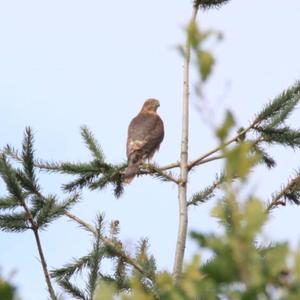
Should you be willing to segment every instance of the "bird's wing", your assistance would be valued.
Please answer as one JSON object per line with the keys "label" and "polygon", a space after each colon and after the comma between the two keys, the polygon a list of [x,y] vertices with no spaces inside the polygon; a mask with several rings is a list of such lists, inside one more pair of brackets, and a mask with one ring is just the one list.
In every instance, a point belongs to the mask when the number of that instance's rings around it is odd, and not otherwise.
{"label": "bird's wing", "polygon": [[164,135],[164,130],[162,121],[158,115],[154,113],[139,113],[131,122],[128,129],[127,152],[128,158],[133,152],[140,151],[144,152],[143,154],[147,155],[152,153],[156,150],[163,139]]}

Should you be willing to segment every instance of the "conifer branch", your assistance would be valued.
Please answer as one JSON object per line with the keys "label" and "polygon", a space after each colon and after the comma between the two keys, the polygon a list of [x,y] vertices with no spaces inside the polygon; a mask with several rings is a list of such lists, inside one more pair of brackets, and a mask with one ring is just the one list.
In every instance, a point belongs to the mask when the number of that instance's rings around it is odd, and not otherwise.
{"label": "conifer branch", "polygon": [[267,212],[269,212],[273,209],[280,206],[284,206],[286,205],[286,201],[289,201],[297,205],[300,205],[300,171],[298,171],[293,179],[289,181],[287,185],[276,195],[274,195],[272,199],[267,206]]}
{"label": "conifer branch", "polygon": [[[24,210],[24,214],[14,214],[6,215],[6,220],[0,228],[13,231],[22,231],[27,229],[31,229],[34,234],[43,271],[49,294],[52,300],[56,300],[57,298],[53,289],[48,270],[46,261],[41,244],[38,230],[39,228],[33,217],[32,213],[30,209],[27,205],[24,198],[25,194],[19,184],[15,170],[11,166],[4,155],[2,153],[0,161],[0,170],[1,176],[4,181],[9,192],[12,198],[19,202],[19,204]],[[33,152],[31,146],[25,140],[23,150],[23,155],[27,160],[25,164],[24,163],[25,172],[28,177],[28,179],[35,180],[34,177],[33,167],[30,163],[31,159],[31,155]],[[10,218],[11,222],[15,217],[15,221],[9,223],[7,222]],[[27,141],[30,141],[30,136]],[[5,221],[5,219],[2,218],[2,221]],[[1,224],[1,217],[0,219],[0,226]]]}
{"label": "conifer branch", "polygon": [[30,127],[26,127],[25,132],[23,144],[22,159],[23,160],[24,172],[27,177],[31,182],[35,182],[36,180],[34,172],[34,164],[33,157],[34,153],[33,144],[33,135]]}
{"label": "conifer branch", "polygon": [[[140,175],[148,174],[152,175],[165,181],[170,181],[176,183],[174,184],[178,184],[178,179],[174,177],[174,175],[170,172],[166,172],[162,170],[161,169],[161,168],[153,164],[144,164],[139,172]],[[143,170],[144,169],[146,170]]]}
{"label": "conifer branch", "polygon": [[261,112],[257,115],[256,120],[261,123],[262,127],[275,128],[282,124],[288,117],[294,109],[300,100],[300,81],[297,81],[294,85],[289,88],[276,97],[269,103],[265,106]]}
{"label": "conifer branch", "polygon": [[[101,279],[115,284],[119,290],[126,289],[130,287],[126,268],[128,264],[126,258],[116,255],[117,250],[122,250],[122,245],[117,236],[119,231],[119,221],[114,221],[110,223],[110,240],[113,244],[113,247],[109,246],[104,242],[103,228],[103,215],[98,217],[97,225],[93,227],[95,231],[93,247],[89,254],[73,261],[73,262],[67,264],[61,268],[51,271],[51,276],[55,278],[60,286],[61,286],[71,295],[76,298],[88,300],[93,300],[94,294],[97,282]],[[151,285],[153,284],[153,279],[155,276],[155,266],[152,257],[148,258],[146,243],[143,250],[139,250],[138,254],[135,258],[135,261],[143,267],[144,274],[133,268],[133,273],[142,280],[148,279],[152,278]],[[114,276],[107,275],[100,273],[100,265],[103,258],[116,258],[115,272]],[[88,277],[84,291],[76,287],[71,281],[73,276],[82,273],[83,269],[86,269]],[[145,276],[146,271],[149,276]]]}
{"label": "conifer branch", "polygon": [[[130,265],[139,272],[151,280],[153,280],[149,274],[147,274],[141,265],[136,262],[136,260],[129,256],[122,248],[116,247],[116,245],[112,240],[108,238],[101,234],[100,238],[102,242],[110,248],[113,249],[114,254],[120,258],[122,258],[126,263]],[[98,234],[96,229],[92,226],[86,222],[74,215],[68,211],[66,211],[65,214],[68,217],[79,224],[82,227],[93,234],[96,238]]]}
{"label": "conifer branch", "polygon": [[[193,205],[198,205],[199,203],[203,203],[211,199],[214,195],[215,190],[220,187],[221,184],[226,180],[226,176],[224,172],[222,174],[217,177],[217,178],[212,184],[201,191],[193,195],[191,199],[188,203],[188,206]],[[250,141],[251,145],[250,151],[261,156],[261,162],[265,164],[268,168],[270,168],[274,167],[276,163],[273,158],[268,155],[269,154],[264,151],[264,149],[259,146],[259,143],[263,142],[265,140],[261,137],[260,137],[253,141]],[[202,164],[212,160],[221,159],[227,157],[224,155],[218,155],[220,156],[216,156],[202,160],[199,164]],[[232,178],[236,180],[237,177]]]}
{"label": "conifer branch", "polygon": [[[225,147],[226,147],[235,142],[236,142],[248,132],[252,129],[254,129],[258,123],[257,119],[248,127],[238,132],[239,133],[222,145],[217,147],[195,159],[189,162],[188,165],[190,171],[193,167],[213,161],[221,159],[225,157],[224,155],[217,155],[213,157],[210,157],[211,155],[216,153],[220,151]],[[176,162],[160,167],[157,168],[162,171],[163,171],[175,168],[180,167],[180,162]],[[257,142],[261,142],[263,140],[259,139],[261,140]]]}
{"label": "conifer branch", "polygon": [[222,5],[223,4],[225,4],[230,1],[228,0],[194,0],[194,7],[196,7],[198,9],[200,7],[204,9],[210,9],[208,8],[218,7]]}
{"label": "conifer branch", "polygon": [[225,156],[223,155],[218,155],[211,157],[201,160],[198,165],[204,164],[210,162],[221,159],[225,158]]}
{"label": "conifer branch", "polygon": [[[164,171],[175,168],[180,167],[180,163],[179,162],[175,162],[164,166],[157,166],[155,167],[159,170],[157,171]],[[218,160],[224,158],[224,156],[222,155],[218,155],[213,157],[201,160],[198,165],[204,164],[213,161]]]}
{"label": "conifer branch", "polygon": [[[153,256],[149,256],[148,254],[149,244],[147,239],[141,239],[137,248],[136,259],[143,267],[145,269],[146,269],[153,279],[154,277],[155,279],[155,275],[156,267],[155,260]],[[136,272],[136,276],[137,276],[140,278],[142,278],[141,274],[137,274]]]}
{"label": "conifer branch", "polygon": [[[63,185],[64,190],[71,192],[75,191],[82,188],[86,187],[92,190],[104,188],[107,184],[112,184],[114,188],[114,193],[117,198],[120,197],[123,192],[123,188],[122,173],[126,166],[126,164],[113,165],[99,160],[94,160],[88,163],[55,162],[46,162],[39,160],[34,160],[34,166],[38,168],[47,172],[51,172],[63,174],[74,175],[78,177],[75,180]],[[23,160],[18,151],[9,146],[7,146],[4,150],[5,153],[17,161],[22,162]]]}
{"label": "conifer branch", "polygon": [[69,278],[74,275],[76,275],[89,265],[89,260],[90,256],[88,255],[81,257],[78,259],[74,259],[72,262],[72,263],[67,264],[63,267],[58,269],[52,270],[51,271],[51,277],[54,278],[59,278],[61,279],[65,277],[65,278]]}
{"label": "conifer branch", "polygon": [[162,171],[170,170],[171,169],[180,167],[180,163],[178,160],[177,162],[171,163],[167,165],[163,166],[159,166],[159,170]]}
{"label": "conifer branch", "polygon": [[[257,144],[254,143],[252,150],[256,153],[260,155],[261,157],[261,162],[263,163],[270,169],[276,166],[276,162],[263,148],[259,145],[258,144],[259,142],[255,143]],[[258,141],[264,141],[262,140],[258,139],[260,140]]]}
{"label": "conifer branch", "polygon": [[201,203],[204,203],[211,199],[214,195],[215,190],[220,187],[220,185],[224,182],[225,178],[225,174],[221,174],[212,184],[201,191],[193,195],[190,201],[189,200],[187,204],[188,206],[192,205],[196,205],[195,206]]}
{"label": "conifer branch", "polygon": [[81,134],[86,144],[86,145],[92,154],[95,160],[104,163],[105,161],[104,153],[103,152],[100,145],[98,143],[94,137],[92,133],[86,126],[82,126],[81,129]]}
{"label": "conifer branch", "polygon": [[89,263],[90,270],[89,272],[87,288],[88,292],[88,300],[93,300],[94,298],[94,293],[95,291],[98,278],[98,275],[100,271],[100,263],[105,251],[103,251],[103,247],[101,245],[101,240],[103,220],[103,216],[100,215],[98,218],[97,227],[96,225],[97,231],[97,235],[94,242],[92,254],[90,258]]}
{"label": "conifer branch", "polygon": [[[254,121],[245,129],[240,130],[237,135],[230,139],[222,145],[215,148],[188,163],[189,170],[198,165],[214,160],[209,158],[212,154],[214,154],[233,143],[244,137],[251,129],[261,134],[259,142],[264,141],[270,143],[279,143],[293,147],[299,147],[300,143],[300,137],[299,130],[294,130],[288,127],[276,128],[283,123],[300,101],[300,81],[299,81],[275,98],[267,105],[263,109],[256,117]],[[180,162],[176,162],[158,168],[162,171],[180,167]],[[217,159],[222,158],[217,155]]]}
{"label": "conifer branch", "polygon": [[90,232],[94,235],[97,236],[97,232],[95,228],[91,225],[81,219],[75,215],[68,211],[65,211],[65,216],[66,216],[77,223],[84,229]]}
{"label": "conifer branch", "polygon": [[0,210],[4,210],[9,209],[13,210],[20,205],[18,201],[13,197],[9,196],[7,197],[0,197]]}
{"label": "conifer branch", "polygon": [[[186,185],[188,172],[194,167],[200,164],[204,160],[233,143],[245,139],[246,134],[251,130],[257,130],[260,125],[275,128],[283,122],[289,115],[299,101],[300,99],[300,82],[297,82],[296,84],[276,98],[263,109],[263,110],[247,128],[239,130],[236,136],[212,150],[196,159],[188,163],[188,117],[189,83],[189,70],[190,48],[190,42],[188,39],[185,50],[184,81],[183,114],[182,146],[181,148],[180,171],[179,193],[180,205],[180,220],[178,237],[173,274],[175,284],[178,283],[181,270],[185,246],[187,223],[188,219],[187,214]],[[279,134],[273,135],[274,141],[276,140],[289,145],[298,146],[299,140],[298,131],[286,130],[283,137]],[[274,161],[264,154],[263,159],[268,166],[274,165]],[[261,135],[253,144],[254,148],[260,142],[266,140],[266,136]],[[197,10],[202,2],[197,0],[194,9],[194,16],[196,18]],[[295,195],[293,195],[293,200],[295,203]],[[195,22],[195,18],[192,18],[192,22]]]}
{"label": "conifer branch", "polygon": [[63,278],[63,279],[60,280],[59,284],[65,291],[76,299],[84,300],[88,300],[86,297],[85,293],[78,287],[70,282],[68,279]]}
{"label": "conifer branch", "polygon": [[280,145],[292,147],[293,149],[297,147],[298,149],[300,146],[300,130],[294,130],[287,126],[283,126],[285,127],[276,128],[268,127],[258,127],[256,130],[261,133],[262,137],[263,137],[265,142],[271,144],[280,144]]}
{"label": "conifer branch", "polygon": [[19,213],[1,214],[0,217],[0,226],[1,230],[8,232],[22,232],[32,228],[31,227],[29,223],[28,225],[27,215],[24,211]]}
{"label": "conifer branch", "polygon": [[[30,130],[26,129],[23,147],[23,151],[26,147],[26,153],[31,152],[30,158],[31,164],[27,164],[31,168],[36,167],[47,171],[65,173],[73,175],[80,174],[77,184],[73,182],[74,188],[81,184],[84,185],[89,184],[90,188],[94,189],[98,186],[104,187],[112,178],[116,185],[117,193],[121,193],[120,187],[122,183],[118,181],[121,176],[120,170],[125,166],[119,166],[116,171],[116,167],[97,160],[90,163],[46,163],[39,161],[33,159],[32,135]],[[34,205],[33,210],[36,211],[36,227],[46,226],[51,220],[63,214],[77,223],[82,227],[92,233],[96,238],[98,235],[97,230],[92,226],[79,218],[68,211],[69,206],[78,198],[77,194],[58,205],[57,206],[55,198],[51,197],[47,198],[42,195],[37,184],[32,183],[37,181],[33,175],[25,177],[23,173],[19,172],[16,176],[18,175],[20,180],[29,192],[33,194],[32,201]],[[153,279],[134,258],[130,257],[120,245],[116,245],[115,241],[106,237],[101,234],[100,239],[114,255],[118,257],[149,279]],[[103,158],[102,152],[90,133],[83,127],[82,133],[90,149],[98,159]],[[20,155],[18,151],[7,145],[4,151],[9,156],[26,166],[25,160],[29,159],[24,154]],[[10,180],[8,187],[12,187],[12,196],[20,198],[22,195],[22,190],[15,184],[16,180]],[[0,209],[8,206],[11,208],[16,205],[8,196],[4,201],[0,202]],[[15,222],[14,230],[20,231],[28,229],[26,223],[18,224]],[[102,181],[98,181],[92,180],[102,172],[107,172]],[[69,189],[72,189],[71,184],[69,184]]]}
{"label": "conifer branch", "polygon": [[256,120],[250,124],[247,128],[240,131],[232,138],[223,144],[204,154],[198,158],[190,162],[188,166],[189,170],[190,170],[194,167],[202,163],[202,162],[213,154],[220,151],[231,144],[238,141],[240,137],[242,137],[243,136],[257,125],[259,121],[257,120]]}

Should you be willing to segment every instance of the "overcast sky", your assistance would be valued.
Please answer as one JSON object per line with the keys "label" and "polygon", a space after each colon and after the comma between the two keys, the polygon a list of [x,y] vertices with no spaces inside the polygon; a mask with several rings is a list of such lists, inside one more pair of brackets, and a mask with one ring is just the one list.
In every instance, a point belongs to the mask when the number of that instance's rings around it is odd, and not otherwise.
{"label": "overcast sky", "polygon": [[[165,123],[165,139],[154,160],[161,165],[176,161],[179,156],[181,118],[182,74],[182,59],[175,48],[184,41],[183,30],[191,14],[191,1],[158,0],[96,1],[63,0],[41,1],[0,0],[0,148],[8,143],[20,148],[24,127],[31,125],[35,134],[36,156],[49,160],[85,161],[90,158],[80,137],[79,128],[85,123],[93,132],[102,145],[108,160],[112,162],[125,162],[125,146],[128,122],[138,112],[145,98],[154,97],[160,99],[161,105],[159,112]],[[199,101],[193,92],[191,102],[191,132],[190,157],[194,158],[211,149],[216,143],[211,126],[219,124],[225,109],[231,109],[236,115],[238,125],[246,125],[265,103],[300,78],[299,1],[259,0],[233,0],[219,10],[201,12],[198,19],[201,28],[221,30],[225,37],[222,43],[212,45],[217,61],[213,75],[205,89],[206,112],[204,116],[196,109]],[[176,186],[170,183],[163,184],[155,179],[142,177],[135,180],[126,189],[124,196],[116,201],[110,188],[102,192],[84,192],[82,201],[72,210],[75,214],[92,223],[97,212],[105,212],[107,221],[118,219],[121,225],[121,238],[131,251],[140,237],[148,237],[159,268],[171,270],[177,233],[178,204]],[[32,233],[20,234],[0,233],[0,265],[4,276],[16,270],[13,280],[23,300],[42,300],[48,297]],[[62,218],[41,234],[47,260],[50,268],[59,267],[74,257],[86,254],[90,246],[90,236],[74,224]],[[278,167],[269,173],[262,166],[251,181],[249,189],[265,199],[288,178],[300,164],[299,153],[276,147],[271,152],[278,161]],[[293,206],[280,209],[273,213],[271,221],[265,230],[266,240],[289,240],[295,247],[299,241],[299,208]],[[206,232],[218,230],[217,222],[208,215],[213,203],[191,209],[190,228]],[[201,189],[213,179],[222,162],[216,162],[200,168],[192,176],[189,195]],[[68,179],[62,176],[41,174],[44,193],[57,193],[63,197],[59,186]],[[298,109],[291,119],[290,124],[298,129],[300,114]],[[186,258],[190,257],[195,251],[193,243],[189,241]],[[5,194],[4,185],[0,184],[1,195]]]}

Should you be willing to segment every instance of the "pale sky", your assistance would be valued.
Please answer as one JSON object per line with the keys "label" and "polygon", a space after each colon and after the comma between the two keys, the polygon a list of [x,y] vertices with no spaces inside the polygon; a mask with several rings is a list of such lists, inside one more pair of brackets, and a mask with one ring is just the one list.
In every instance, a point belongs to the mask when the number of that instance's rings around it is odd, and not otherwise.
{"label": "pale sky", "polygon": [[[37,157],[48,160],[84,161],[90,159],[79,134],[80,125],[85,124],[91,129],[102,146],[108,160],[112,162],[123,162],[125,158],[125,146],[128,122],[138,112],[145,98],[154,97],[160,99],[161,105],[159,112],[165,123],[165,139],[154,159],[161,165],[176,161],[179,156],[181,118],[182,74],[182,59],[175,48],[184,41],[183,29],[191,14],[191,1],[154,0],[102,1],[57,0],[49,1],[26,0],[0,0],[0,101],[2,113],[0,120],[0,147],[9,144],[20,147],[25,126],[31,125],[35,133]],[[214,147],[216,143],[210,124],[218,125],[226,108],[235,112],[239,126],[246,125],[265,103],[300,78],[299,52],[300,2],[293,0],[239,0],[233,0],[219,10],[201,12],[198,19],[201,27],[223,31],[224,41],[213,46],[217,61],[213,75],[205,89],[205,100],[209,109],[204,118],[195,107],[199,100],[192,92],[191,105],[191,130],[190,157],[194,158]],[[114,219],[120,220],[122,241],[133,251],[135,243],[142,237],[148,237],[159,268],[171,270],[177,233],[178,206],[176,186],[170,183],[162,183],[148,176],[134,180],[127,188],[122,198],[115,200],[110,188],[104,191],[83,192],[83,200],[72,210],[75,214],[92,223],[97,212],[105,212],[107,221]],[[4,276],[16,270],[13,280],[23,300],[42,300],[48,297],[32,233],[14,234],[0,232],[0,265]],[[90,237],[76,225],[62,217],[41,234],[42,241],[49,268],[59,267],[73,258],[86,254],[90,246]],[[262,166],[251,181],[250,189],[266,200],[272,192],[280,187],[300,164],[299,153],[276,147],[271,152],[278,161],[278,167],[269,172]],[[290,241],[294,247],[299,243],[300,208],[293,206],[280,209],[273,213],[271,221],[265,230],[266,240]],[[218,224],[209,216],[213,202],[190,210],[190,228],[207,232],[218,230]],[[203,166],[192,174],[189,196],[209,184],[221,166],[219,162]],[[62,196],[60,185],[69,179],[63,176],[41,174],[44,193],[57,193]],[[298,129],[300,114],[298,109],[291,119],[291,125]],[[195,250],[193,243],[188,241],[186,258],[191,257]],[[4,186],[0,184],[1,195],[5,195]]]}

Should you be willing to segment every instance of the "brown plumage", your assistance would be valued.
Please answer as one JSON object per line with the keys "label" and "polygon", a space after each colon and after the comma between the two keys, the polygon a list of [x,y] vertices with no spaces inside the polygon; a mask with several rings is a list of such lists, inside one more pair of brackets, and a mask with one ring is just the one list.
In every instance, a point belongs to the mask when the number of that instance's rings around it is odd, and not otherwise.
{"label": "brown plumage", "polygon": [[140,112],[131,122],[128,129],[127,148],[127,152],[128,166],[125,171],[123,179],[125,183],[129,183],[136,175],[139,169],[139,167],[146,159],[150,159],[159,148],[160,144],[164,137],[164,126],[162,121],[158,114],[156,113],[157,109],[160,105],[159,101],[155,99],[149,99],[145,101],[145,102]]}

